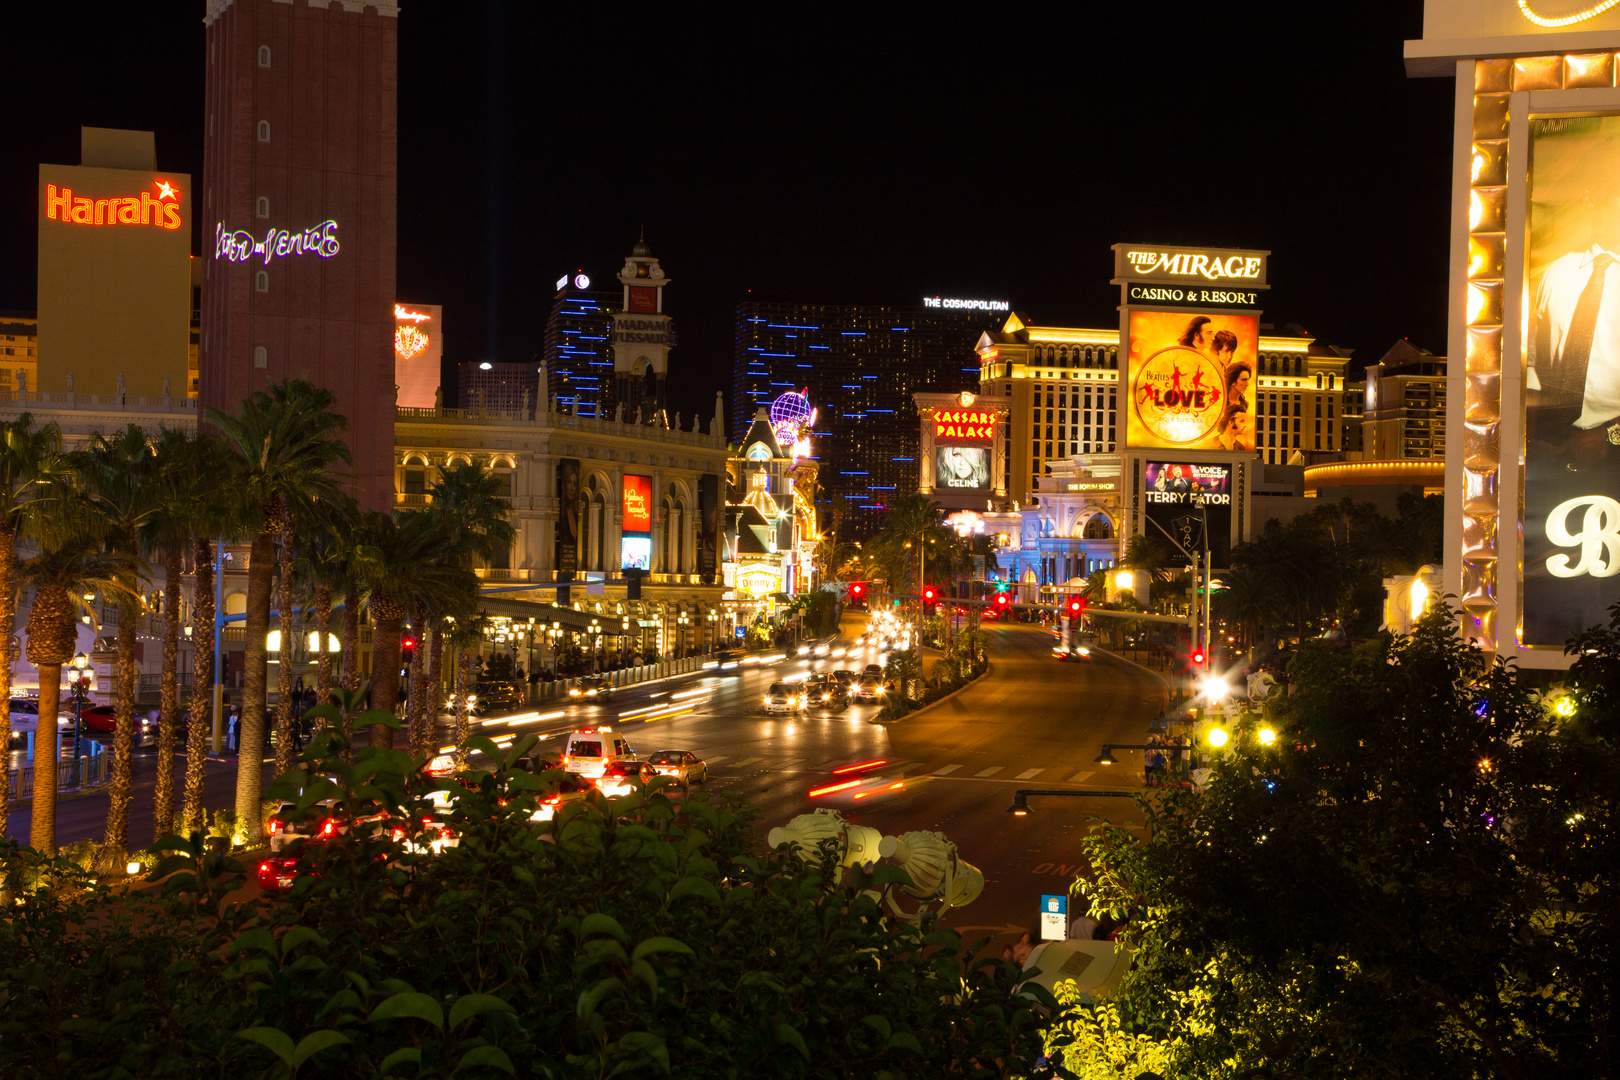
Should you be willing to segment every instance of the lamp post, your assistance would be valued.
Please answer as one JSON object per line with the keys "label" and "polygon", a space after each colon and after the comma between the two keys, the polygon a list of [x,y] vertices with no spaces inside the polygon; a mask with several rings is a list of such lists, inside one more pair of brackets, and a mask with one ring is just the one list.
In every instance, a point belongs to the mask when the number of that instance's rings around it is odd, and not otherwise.
{"label": "lamp post", "polygon": [[592,618],[589,627],[589,633],[595,637],[593,648],[593,673],[600,672],[600,659],[601,627],[598,619]]}
{"label": "lamp post", "polygon": [[1014,793],[1012,804],[1008,807],[1006,812],[1018,816],[1027,816],[1032,812],[1027,801],[1029,796],[1079,797],[1087,798],[1104,797],[1131,798],[1136,797],[1137,792],[1088,789],[1071,790],[1049,789],[1017,789]]}
{"label": "lamp post", "polygon": [[70,689],[70,694],[75,706],[75,735],[73,775],[78,779],[82,746],[82,706],[93,688],[95,675],[93,670],[89,666],[89,658],[81,651],[73,659],[68,674]]}
{"label": "lamp post", "polygon": [[708,624],[710,641],[709,648],[711,653],[717,649],[718,618],[719,619],[718,613],[715,609],[711,608],[706,617]]}
{"label": "lamp post", "polygon": [[678,656],[684,656],[686,653],[686,647],[685,640],[687,628],[691,622],[686,612],[683,609],[678,616],[678,629],[679,633],[678,644]]}

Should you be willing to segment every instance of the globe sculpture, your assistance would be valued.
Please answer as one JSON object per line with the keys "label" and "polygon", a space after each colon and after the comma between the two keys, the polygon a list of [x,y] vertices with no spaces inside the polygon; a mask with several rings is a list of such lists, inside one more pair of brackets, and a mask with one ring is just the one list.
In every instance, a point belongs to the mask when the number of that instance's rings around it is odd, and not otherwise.
{"label": "globe sculpture", "polygon": [[808,397],[804,393],[790,391],[782,394],[772,402],[769,412],[770,421],[780,443],[790,444],[797,440],[799,432],[810,424],[813,413]]}

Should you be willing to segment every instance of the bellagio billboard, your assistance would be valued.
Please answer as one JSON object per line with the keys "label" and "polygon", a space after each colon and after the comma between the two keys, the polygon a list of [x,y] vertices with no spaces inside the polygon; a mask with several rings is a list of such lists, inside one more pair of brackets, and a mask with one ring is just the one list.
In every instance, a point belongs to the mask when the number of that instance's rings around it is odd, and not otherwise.
{"label": "bellagio billboard", "polygon": [[1620,268],[1620,63],[1620,7],[1585,0],[1427,0],[1423,39],[1405,43],[1408,73],[1456,78],[1449,348],[1467,361],[1449,372],[1447,425],[1463,437],[1448,439],[1445,590],[1461,600],[1464,635],[1529,667],[1567,667],[1564,645],[1575,632],[1606,619],[1606,608],[1620,598]]}

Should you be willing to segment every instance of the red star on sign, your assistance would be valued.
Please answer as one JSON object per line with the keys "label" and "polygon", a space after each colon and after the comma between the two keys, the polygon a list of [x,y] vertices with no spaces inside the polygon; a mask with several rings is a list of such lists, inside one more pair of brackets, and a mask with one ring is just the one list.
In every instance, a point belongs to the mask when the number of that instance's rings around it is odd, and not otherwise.
{"label": "red star on sign", "polygon": [[158,197],[161,199],[178,199],[178,194],[168,181],[160,180],[155,181],[158,191]]}

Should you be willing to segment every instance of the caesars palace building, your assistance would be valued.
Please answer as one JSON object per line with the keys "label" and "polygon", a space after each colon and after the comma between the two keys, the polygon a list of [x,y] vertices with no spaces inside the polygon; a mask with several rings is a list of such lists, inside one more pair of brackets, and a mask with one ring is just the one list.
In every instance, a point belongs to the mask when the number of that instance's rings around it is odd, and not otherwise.
{"label": "caesars palace building", "polygon": [[1268,253],[1124,244],[1116,246],[1116,276],[1122,295],[1120,326],[1108,329],[1042,327],[1013,312],[999,332],[985,332],[976,345],[981,370],[977,392],[916,394],[921,420],[921,489],[943,504],[959,529],[994,535],[1000,576],[1018,584],[1020,600],[1051,599],[1097,570],[1113,568],[1130,536],[1166,529],[1183,539],[1194,492],[1205,493],[1213,566],[1255,529],[1255,502],[1280,484],[1267,485],[1266,468],[1345,449],[1346,354],[1299,335],[1262,336],[1260,318]]}

